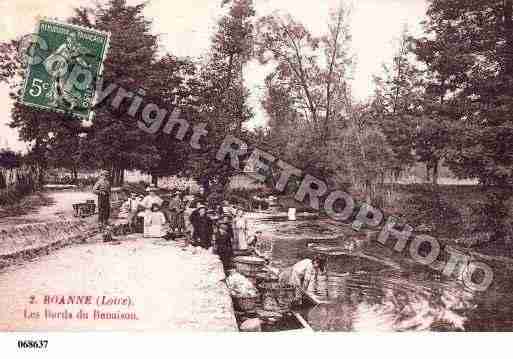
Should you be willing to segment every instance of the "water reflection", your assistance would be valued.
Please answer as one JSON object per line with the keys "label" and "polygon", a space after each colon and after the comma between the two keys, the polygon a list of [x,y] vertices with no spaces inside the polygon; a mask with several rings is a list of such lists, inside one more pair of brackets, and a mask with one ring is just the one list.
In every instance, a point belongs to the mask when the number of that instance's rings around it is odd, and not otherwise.
{"label": "water reflection", "polygon": [[[504,289],[504,293],[499,293],[495,289],[482,293],[471,292],[460,283],[452,278],[445,278],[438,273],[423,267],[412,267],[395,259],[386,258],[389,253],[377,253],[365,249],[352,253],[341,253],[330,260],[328,274],[319,277],[312,291],[321,299],[331,302],[307,310],[305,314],[311,326],[316,330],[329,331],[374,331],[378,330],[395,331],[428,330],[436,331],[477,330],[511,330],[513,326],[512,304],[508,294],[513,288]],[[282,268],[293,264],[312,252],[307,245],[312,242],[330,245],[346,245],[354,239],[355,232],[346,226],[338,226],[316,217],[300,218],[295,222],[288,222],[284,217],[254,219],[254,227],[271,234],[276,238],[274,248],[272,265]]]}
{"label": "water reflection", "polygon": [[317,330],[334,330],[338,331],[351,330],[357,331],[380,330],[394,331],[417,330],[453,330],[464,329],[465,317],[462,313],[472,308],[472,293],[468,292],[463,288],[445,283],[417,280],[403,274],[388,270],[376,272],[338,273],[330,273],[319,278],[313,292],[323,300],[329,301],[334,304],[320,305],[310,310],[307,314],[308,319],[313,328]]}

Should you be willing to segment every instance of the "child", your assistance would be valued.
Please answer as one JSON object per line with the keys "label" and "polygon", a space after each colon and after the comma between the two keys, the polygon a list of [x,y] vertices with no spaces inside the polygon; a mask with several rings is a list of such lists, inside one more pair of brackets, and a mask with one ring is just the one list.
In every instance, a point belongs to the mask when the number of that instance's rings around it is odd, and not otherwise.
{"label": "child", "polygon": [[129,233],[130,229],[130,224],[129,220],[130,212],[130,199],[127,199],[121,206],[118,215],[118,219],[115,221],[114,226],[114,231],[115,233],[123,235]]}
{"label": "child", "polygon": [[223,264],[224,270],[227,271],[230,267],[233,254],[232,245],[232,235],[229,230],[229,224],[222,221],[219,225],[215,235],[215,244],[216,252],[220,258]]}

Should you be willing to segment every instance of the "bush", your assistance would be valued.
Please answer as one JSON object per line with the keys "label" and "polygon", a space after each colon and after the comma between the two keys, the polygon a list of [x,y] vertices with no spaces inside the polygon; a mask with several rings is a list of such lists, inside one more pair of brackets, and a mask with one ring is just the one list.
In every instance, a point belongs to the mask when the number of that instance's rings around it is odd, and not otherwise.
{"label": "bush", "polygon": [[443,195],[435,189],[427,188],[417,188],[415,193],[410,194],[402,203],[403,213],[409,223],[415,226],[426,225],[432,228],[436,234],[451,235],[460,235],[463,229],[461,225],[462,221],[461,214],[455,206],[453,201]]}
{"label": "bush", "polygon": [[[4,206],[14,204],[16,203],[23,197],[34,192],[36,189],[35,173],[31,172],[28,168],[22,167],[20,168],[12,169],[11,176],[8,176],[13,179],[10,183],[5,182],[4,188],[0,190],[0,205]],[[4,173],[1,174],[5,181]]]}
{"label": "bush", "polygon": [[225,195],[225,199],[232,203],[242,207],[247,210],[251,210],[259,208],[265,210],[269,208],[269,204],[264,200],[258,200],[253,197],[258,196],[266,195],[268,193],[266,191],[262,191],[262,189],[252,188],[237,188],[229,191],[227,195]]}
{"label": "bush", "polygon": [[33,186],[26,184],[16,184],[15,186],[10,188],[4,189],[0,191],[0,206],[11,205],[17,203],[20,199],[29,194],[33,192],[34,190]]}

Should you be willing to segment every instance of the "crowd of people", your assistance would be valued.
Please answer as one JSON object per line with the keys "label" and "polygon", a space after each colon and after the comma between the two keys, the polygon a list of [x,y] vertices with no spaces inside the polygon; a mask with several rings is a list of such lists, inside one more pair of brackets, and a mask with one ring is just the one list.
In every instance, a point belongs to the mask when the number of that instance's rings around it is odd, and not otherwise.
{"label": "crowd of people", "polygon": [[185,236],[185,243],[184,250],[194,249],[196,247],[215,251],[220,257],[225,267],[228,267],[234,252],[252,251],[257,239],[262,235],[260,231],[253,236],[249,236],[248,223],[244,209],[233,205],[226,201],[208,208],[205,194],[203,190],[195,194],[190,194],[188,190],[182,191],[176,190],[172,192],[170,200],[164,200],[157,194],[158,188],[149,186],[146,190],[147,194],[144,198],[136,193],[129,193],[126,200],[121,206],[118,217],[132,233],[139,231],[142,226],[143,237],[156,237],[173,240],[179,236]]}
{"label": "crowd of people", "polygon": [[[248,226],[248,222],[244,209],[233,205],[225,200],[220,203],[207,207],[207,197],[204,190],[200,189],[199,193],[192,194],[187,189],[183,191],[177,190],[173,191],[169,200],[162,199],[158,194],[158,188],[150,186],[146,189],[146,193],[144,197],[135,192],[129,192],[119,211],[118,218],[129,232],[142,232],[144,237],[162,238],[168,240],[173,240],[180,236],[185,236],[185,244],[183,249],[195,251],[199,248],[215,252],[220,258],[226,271],[232,268],[232,258],[235,253],[255,254],[264,257],[264,253],[260,253],[256,243],[265,242],[262,232],[258,230],[251,236]],[[300,289],[309,290],[310,285],[317,279],[317,275],[325,270],[325,262],[323,258],[317,257],[313,259],[305,259],[300,261],[293,266],[278,273],[280,283],[292,285],[298,289],[296,293],[300,298]],[[102,172],[99,179],[92,189],[98,196],[99,223],[102,228],[108,224],[110,212],[110,185],[107,172]]]}

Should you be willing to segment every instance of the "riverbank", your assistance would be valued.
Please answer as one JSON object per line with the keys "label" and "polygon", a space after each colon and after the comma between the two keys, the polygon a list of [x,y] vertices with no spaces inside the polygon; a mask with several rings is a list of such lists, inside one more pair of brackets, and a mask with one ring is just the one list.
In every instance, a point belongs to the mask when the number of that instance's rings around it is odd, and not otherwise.
{"label": "riverbank", "polygon": [[216,255],[204,252],[194,254],[181,249],[178,244],[132,235],[115,245],[97,242],[71,246],[29,262],[3,269],[0,273],[0,331],[41,330],[49,331],[60,330],[151,330],[238,331],[229,292],[223,281],[225,277],[221,263]]}

